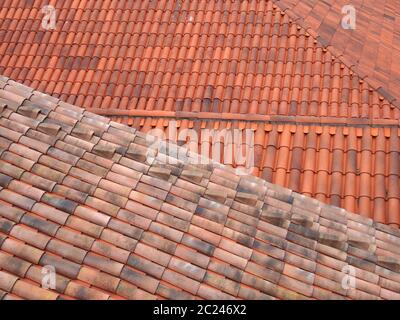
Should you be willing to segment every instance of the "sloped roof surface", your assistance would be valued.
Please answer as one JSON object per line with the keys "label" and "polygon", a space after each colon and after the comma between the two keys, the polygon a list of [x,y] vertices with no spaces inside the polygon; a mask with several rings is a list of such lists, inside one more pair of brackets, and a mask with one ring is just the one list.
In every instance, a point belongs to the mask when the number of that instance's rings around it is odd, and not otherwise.
{"label": "sloped roof surface", "polygon": [[[379,89],[390,99],[398,98],[400,85],[400,0],[392,0],[377,1],[369,0],[357,1],[333,0],[329,1],[307,0],[278,0],[274,1],[283,9],[289,11],[295,21],[305,28],[313,31],[322,43],[331,47],[357,73],[364,76],[375,89]],[[351,5],[356,11],[356,29],[349,31],[341,28],[342,8],[347,5]]]}
{"label": "sloped roof surface", "polygon": [[[94,1],[14,1],[4,0],[0,9],[0,73],[53,96],[145,131],[156,126],[168,130],[170,119],[178,119],[180,128],[193,127],[249,127],[257,130],[253,173],[270,181],[385,223],[400,225],[400,206],[398,156],[400,151],[397,134],[400,115],[398,101],[391,96],[387,87],[377,90],[375,74],[390,68],[385,84],[395,85],[398,35],[395,26],[398,19],[391,19],[397,7],[393,2],[381,1],[371,17],[385,16],[382,28],[373,29],[377,19],[365,23],[365,15],[371,14],[371,0],[355,4],[359,13],[357,31],[340,30],[339,2],[307,1]],[[41,10],[46,3],[56,7],[56,30],[45,30],[41,25],[44,14]],[[374,72],[353,67],[348,53],[360,54],[360,42],[365,30],[369,30],[364,43],[366,52],[357,66],[369,66],[376,61]],[[387,49],[391,44],[391,63],[386,63]],[[371,44],[378,52],[378,56],[369,54]],[[333,39],[330,43],[327,31],[332,30]],[[314,11],[320,14],[321,22],[316,21]],[[341,55],[341,44],[347,51]],[[332,43],[327,49],[322,45]]]}
{"label": "sloped roof surface", "polygon": [[[231,158],[229,146],[232,129],[254,130],[254,144],[248,144],[249,153],[254,154],[254,162],[246,162],[253,174],[269,181],[322,201],[394,226],[400,225],[399,155],[400,150],[399,139],[400,132],[398,126],[381,126],[357,125],[352,126],[324,125],[310,121],[301,123],[292,121],[284,123],[277,121],[254,121],[189,119],[179,119],[139,117],[132,120],[132,125],[145,133],[155,129],[164,131],[167,138],[170,128],[177,128],[179,137],[188,127],[198,133],[199,141],[198,151],[202,148],[210,149],[210,154],[214,154],[212,146],[220,144],[221,162],[240,168],[246,164],[236,164]],[[213,130],[223,137],[219,139],[215,138],[210,142],[207,135],[202,133],[206,129]],[[132,118],[126,117],[111,117],[114,121],[129,123]],[[233,149],[234,153],[241,150]]]}
{"label": "sloped roof surface", "polygon": [[248,114],[267,114],[400,119],[398,110],[384,110],[384,104],[363,80],[324,48],[300,25],[292,22],[289,15],[284,13],[271,1],[103,1],[49,1],[56,9],[56,30],[44,30],[41,24],[45,15],[41,10],[48,1],[5,1],[0,12],[1,23],[0,73],[78,106],[107,109],[108,116],[124,109],[240,113],[245,120]]}
{"label": "sloped roof surface", "polygon": [[[245,299],[298,299],[303,298],[330,299],[400,299],[400,231],[388,226],[304,196],[252,176],[239,176],[231,169],[216,163],[201,165],[190,164],[197,156],[184,148],[162,142],[155,146],[153,138],[131,128],[90,113],[2,77],[0,83],[0,297],[4,299],[49,299],[68,298],[91,299],[149,299],[158,298],[181,299],[199,298],[210,299],[240,298]],[[43,266],[54,266],[57,273],[56,284],[53,290],[42,288]],[[356,288],[345,289],[343,278],[349,274],[349,265],[353,268]],[[180,158],[173,162],[169,150],[176,150]]]}

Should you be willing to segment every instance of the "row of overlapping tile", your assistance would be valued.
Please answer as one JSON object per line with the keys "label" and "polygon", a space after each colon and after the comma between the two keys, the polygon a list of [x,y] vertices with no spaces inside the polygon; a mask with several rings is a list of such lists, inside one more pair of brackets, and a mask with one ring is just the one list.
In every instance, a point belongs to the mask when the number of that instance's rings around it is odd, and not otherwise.
{"label": "row of overlapping tile", "polygon": [[[400,176],[399,161],[400,149],[399,138],[400,132],[398,126],[384,127],[321,126],[312,125],[231,121],[216,121],[176,119],[111,117],[115,121],[131,125],[142,131],[156,134],[159,129],[164,138],[187,145],[192,151],[206,151],[207,155],[227,165],[248,170],[252,174],[272,182],[327,203],[361,214],[383,223],[400,226]],[[251,131],[250,139],[246,141],[246,130]],[[235,155],[236,152],[246,155],[245,159]],[[247,144],[245,150],[236,146]],[[239,136],[235,136],[235,130],[239,132]],[[240,163],[234,161],[239,158]],[[129,124],[126,120],[132,120]]]}
{"label": "row of overlapping tile", "polygon": [[[397,96],[400,86],[400,32],[400,18],[399,14],[400,2],[396,0],[386,0],[377,2],[372,0],[356,1],[351,2],[343,0],[322,1],[312,0],[273,0],[282,9],[289,13],[296,23],[318,35],[320,42],[331,47],[357,74],[362,74],[368,78],[368,82],[376,88],[383,87],[389,96]],[[343,18],[351,12],[347,10],[349,5],[355,9],[355,30],[345,30],[341,25]]]}
{"label": "row of overlapping tile", "polygon": [[[187,112],[181,128],[192,119],[209,114],[210,118],[222,120],[247,120],[258,115],[268,117],[287,115],[275,121],[291,123],[317,121],[328,128],[321,129],[310,125],[311,134],[304,132],[304,138],[311,147],[304,146],[303,151],[270,146],[275,129],[259,133],[265,144],[259,141],[254,149],[256,157],[254,173],[270,180],[319,199],[374,218],[381,222],[398,224],[398,182],[393,161],[397,154],[397,147],[391,148],[387,136],[392,127],[398,125],[400,111],[382,91],[373,90],[357,73],[353,73],[341,60],[332,56],[332,48],[325,49],[297,23],[291,23],[288,14],[283,14],[269,1],[175,1],[111,2],[81,1],[49,2],[57,8],[57,30],[45,30],[40,26],[44,14],[40,10],[45,3],[41,1],[5,1],[0,12],[0,37],[3,41],[0,45],[0,69],[13,78],[67,101],[107,115],[126,115],[117,119],[142,130],[148,130],[158,119],[138,117],[141,111],[147,112],[147,116],[161,116],[171,111],[176,118],[183,118],[174,112]],[[324,147],[321,151],[314,144],[313,129],[330,131],[331,139],[343,145],[344,151],[329,149],[330,165],[326,171],[319,168],[327,157]],[[350,130],[331,127],[339,125],[380,125],[388,128],[378,130],[378,137],[375,129],[351,129],[350,134],[340,133]],[[354,153],[346,144],[353,131],[357,131],[357,164],[346,155]],[[297,130],[286,124],[279,135],[293,137],[304,129],[300,125]],[[307,161],[310,170],[292,169],[292,163]],[[371,152],[371,159],[360,161],[366,153],[360,148],[361,143]],[[342,166],[332,166],[337,157],[343,159]],[[359,173],[370,165],[372,174]],[[314,149],[316,160],[307,160]],[[386,143],[384,152],[376,149],[384,148],[379,143]]]}
{"label": "row of overlapping tile", "polygon": [[[56,299],[67,298],[90,299],[163,299],[232,299],[307,299],[400,299],[400,234],[398,230],[372,220],[320,202],[252,176],[238,176],[235,171],[215,162],[196,164],[199,156],[185,148],[158,140],[134,129],[67,104],[2,77],[0,136],[0,297],[4,299]],[[51,268],[56,268],[55,287],[43,288],[44,276],[49,277]],[[349,275],[355,276],[355,282],[346,280]]]}
{"label": "row of overlapping tile", "polygon": [[0,11],[0,73],[57,97],[64,101],[88,108],[93,107],[107,109],[110,116],[118,109],[164,110],[237,113],[245,119],[247,114],[303,115],[399,119],[399,111],[390,103],[399,104],[374,91],[360,76],[352,71],[304,29],[294,22],[270,1],[147,1],[112,2],[78,1],[49,2],[56,8],[56,30],[46,30],[41,25],[45,14],[41,10],[48,1],[5,1]]}

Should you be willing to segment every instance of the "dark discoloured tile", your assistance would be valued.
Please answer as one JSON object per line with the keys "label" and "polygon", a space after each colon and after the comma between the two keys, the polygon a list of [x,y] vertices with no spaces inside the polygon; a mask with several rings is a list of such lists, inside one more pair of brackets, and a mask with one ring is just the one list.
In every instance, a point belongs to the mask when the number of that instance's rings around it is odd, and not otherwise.
{"label": "dark discoloured tile", "polygon": [[154,294],[156,292],[159,282],[159,281],[153,278],[151,278],[130,268],[126,266],[125,266],[122,271],[120,277],[123,279],[128,281],[132,283],[140,288],[144,289],[149,292]]}
{"label": "dark discoloured tile", "polygon": [[117,219],[111,219],[109,223],[108,224],[108,228],[123,234],[131,238],[136,239],[140,239],[143,232],[143,230],[139,228],[133,226]]}
{"label": "dark discoloured tile", "polygon": [[170,254],[174,254],[176,247],[176,243],[167,239],[164,238],[156,234],[147,231],[142,234],[141,241]]}
{"label": "dark discoloured tile", "polygon": [[87,300],[107,300],[109,297],[109,295],[104,293],[104,292],[85,286],[82,285],[71,281],[68,285],[66,289],[65,294],[72,296],[78,299]]}
{"label": "dark discoloured tile", "polygon": [[2,252],[0,252],[0,266],[2,269],[20,277],[24,278],[28,269],[30,268],[31,264],[24,260]]}
{"label": "dark discoloured tile", "polygon": [[4,174],[0,174],[0,186],[3,187],[7,187],[9,183],[10,183],[13,178],[9,176]]}
{"label": "dark discoloured tile", "polygon": [[59,227],[59,225],[50,221],[40,218],[31,214],[27,213],[22,217],[21,222],[22,223],[34,229],[36,229],[42,232],[51,236],[55,235]]}
{"label": "dark discoloured tile", "polygon": [[72,214],[75,210],[78,204],[76,202],[66,199],[60,197],[56,195],[48,193],[45,193],[42,198],[41,201],[62,211]]}
{"label": "dark discoloured tile", "polygon": [[182,239],[182,244],[184,244],[197,250],[205,254],[210,256],[212,255],[215,248],[214,246],[206,242],[199,239],[186,234],[185,234]]}
{"label": "dark discoloured tile", "polygon": [[9,234],[9,233],[15,224],[15,223],[9,220],[4,218],[0,218],[0,232],[4,233],[5,234]]}
{"label": "dark discoloured tile", "polygon": [[131,254],[128,259],[127,264],[134,268],[144,272],[157,278],[160,279],[165,268],[157,264],[152,262],[137,255]]}
{"label": "dark discoloured tile", "polygon": [[160,283],[157,289],[157,294],[168,299],[175,300],[193,300],[194,298],[195,297],[186,292]]}

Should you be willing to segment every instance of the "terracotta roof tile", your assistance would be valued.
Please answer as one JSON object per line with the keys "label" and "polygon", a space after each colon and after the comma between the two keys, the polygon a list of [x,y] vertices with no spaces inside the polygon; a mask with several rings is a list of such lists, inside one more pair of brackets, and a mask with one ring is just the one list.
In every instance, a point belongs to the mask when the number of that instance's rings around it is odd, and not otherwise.
{"label": "terracotta roof tile", "polygon": [[[73,20],[71,24],[62,24],[67,41],[62,50],[58,39],[40,31],[40,10],[34,6],[26,9],[22,3],[15,6],[32,13],[30,18],[18,15],[7,17],[2,24],[2,29],[14,37],[4,38],[3,50],[13,50],[13,56],[6,55],[0,65],[2,71],[39,88],[53,94],[62,92],[66,101],[82,104],[90,99],[103,108],[115,107],[122,94],[128,98],[130,106],[152,110],[153,106],[163,104],[166,98],[165,110],[180,110],[180,104],[196,109],[195,104],[202,100],[209,105],[208,110],[245,113],[288,112],[288,105],[297,106],[292,112],[301,112],[326,114],[324,103],[326,98],[316,102],[313,94],[301,101],[301,91],[310,89],[309,81],[289,81],[296,78],[288,73],[283,73],[284,62],[297,62],[296,66],[305,65],[303,76],[312,75],[316,85],[323,78],[314,72],[319,70],[330,71],[333,76],[345,77],[350,73],[349,69],[329,70],[330,65],[340,65],[340,61],[328,50],[323,50],[321,44],[332,44],[357,58],[370,43],[364,40],[363,46],[347,48],[348,40],[342,29],[330,26],[335,19],[331,18],[309,28],[306,24],[302,27],[289,20],[289,15],[302,15],[307,24],[311,9],[318,10],[318,5],[307,4],[309,11],[301,11],[298,2],[282,0],[277,5],[288,5],[290,9],[284,14],[270,1],[263,5],[255,1],[248,7],[242,7],[236,2],[225,8],[217,6],[214,10],[194,6],[190,14],[181,8],[175,10],[191,17],[177,18],[179,22],[167,28],[171,14],[160,14],[169,10],[164,2],[153,9],[160,15],[160,20],[154,23],[145,21],[147,2],[132,15],[115,16],[103,24],[105,17],[97,17],[99,23],[93,23],[93,14],[98,11],[91,1],[82,4],[89,23],[78,23],[79,15],[68,17],[63,14],[67,9],[56,6],[59,13],[57,21]],[[376,69],[376,79],[387,80],[395,75],[396,66],[376,66],[368,62],[372,57],[363,60],[367,70],[356,71],[373,74]],[[284,88],[300,92],[300,96],[293,95],[290,101],[286,90],[279,90],[264,71],[286,80]],[[304,47],[316,50],[318,54],[315,59],[293,55],[289,50],[286,56],[283,51]],[[218,24],[224,37],[218,37],[213,33],[209,39],[203,35],[207,32],[197,19],[202,19],[215,29]],[[358,101],[343,92],[343,101],[347,103],[341,116],[351,113],[360,114],[361,107],[351,109],[350,104]],[[16,100],[29,98],[31,91],[17,89],[3,92]],[[27,32],[17,33],[8,22],[12,19],[29,22],[23,24],[23,31],[29,30],[30,37],[23,38]],[[256,19],[241,21],[237,9],[255,15]],[[325,96],[330,92],[334,97],[334,90],[343,84],[339,83],[330,87],[324,82]],[[393,46],[393,42],[385,39],[385,45],[379,49],[381,56],[390,56],[383,48]],[[263,99],[259,97],[259,89],[264,81],[268,90]],[[30,74],[19,70],[34,70],[41,78],[34,81]],[[158,90],[160,84],[153,73],[166,79],[162,90]],[[188,50],[179,46],[186,37],[189,44]],[[193,76],[193,86],[187,86],[189,71]],[[131,25],[131,33],[122,34],[125,25]],[[92,36],[76,37],[76,25],[83,34]],[[290,38],[289,44],[277,41],[278,37]],[[335,13],[336,19],[341,18],[336,6],[330,13]],[[273,50],[266,56],[267,43],[271,43]],[[207,52],[206,59],[199,60],[201,51]],[[321,35],[316,43],[313,28]],[[225,9],[229,14],[227,23],[222,13]],[[282,28],[266,28],[272,23]],[[152,99],[143,105],[143,101],[153,94]],[[73,45],[71,40],[80,41],[80,46]],[[38,46],[36,42],[40,35],[42,45]],[[391,101],[390,93],[381,92]],[[44,72],[44,66],[49,67],[52,72]],[[325,18],[326,12],[321,12],[320,19]],[[63,54],[68,49],[70,53],[69,58]],[[111,42],[112,46],[104,46],[105,41]],[[36,60],[31,57],[30,52],[35,52]],[[172,49],[162,50],[163,44]],[[22,98],[14,93],[23,92]],[[248,32],[254,29],[253,38]],[[302,102],[310,102],[309,108]],[[99,71],[93,76],[95,67]],[[313,41],[308,40],[311,32]],[[334,38],[329,32],[336,32]],[[309,31],[305,38],[305,28]],[[347,80],[348,87],[353,84]],[[266,57],[269,63],[263,63]],[[240,101],[240,108],[235,106]],[[354,86],[361,85],[355,81]],[[110,12],[117,12],[109,8]]]}
{"label": "terracotta roof tile", "polygon": [[[397,211],[389,209],[397,207],[397,174],[395,160],[398,152],[396,138],[398,131],[395,127],[380,127],[372,128],[368,126],[354,127],[339,127],[335,125],[320,126],[313,123],[295,124],[291,126],[281,126],[277,123],[271,123],[261,131],[263,142],[259,149],[260,155],[255,157],[254,169],[252,173],[272,182],[291,188],[298,192],[363,215],[384,223],[397,224]],[[194,130],[199,136],[199,150],[206,145],[202,137],[204,133],[200,128]],[[167,126],[162,129],[168,137],[168,130],[174,125],[174,121],[166,120]],[[223,180],[220,176],[211,177],[212,181],[225,184],[229,182]],[[212,126],[219,126],[221,122],[210,119],[207,123]],[[229,159],[221,158],[222,162],[231,165]],[[238,125],[239,121],[230,121],[231,125]],[[200,120],[195,120],[194,124],[201,124]],[[212,198],[212,191],[207,192]],[[285,158],[284,164],[280,161]],[[246,122],[250,125],[254,122]],[[184,129],[178,126],[178,130]],[[390,188],[384,187],[390,184]]]}
{"label": "terracotta roof tile", "polygon": [[66,289],[65,294],[78,299],[93,300],[108,300],[109,297],[110,296],[97,289],[92,288],[75,281],[71,281],[68,285]]}
{"label": "terracotta roof tile", "polygon": [[[18,10],[6,17],[1,27],[5,34],[1,50],[5,54],[0,63],[0,70],[12,77],[62,98],[146,131],[155,126],[166,117],[194,120],[199,119],[213,120],[213,125],[232,125],[237,120],[273,121],[272,130],[258,130],[256,141],[256,162],[252,173],[323,201],[371,216],[380,221],[398,225],[398,194],[396,184],[396,133],[383,137],[377,127],[378,135],[367,133],[373,124],[395,132],[400,114],[395,94],[397,69],[395,56],[398,49],[385,28],[382,37],[360,37],[359,33],[370,34],[370,26],[379,27],[376,22],[381,16],[390,29],[397,14],[386,2],[371,11],[371,1],[362,7],[355,6],[360,15],[358,31],[349,33],[338,27],[340,4],[330,6],[316,2],[303,3],[291,0],[262,2],[250,1],[248,6],[241,7],[239,2],[212,9],[194,5],[190,14],[181,7],[170,13],[167,3],[160,3],[153,10],[160,15],[160,20],[148,22],[147,1],[131,15],[123,14],[118,22],[110,15],[104,25],[105,15],[96,23],[92,22],[98,10],[92,2],[84,2],[82,6],[87,21],[78,24],[79,15],[72,17],[65,15],[66,7],[60,8],[59,23],[69,19],[73,23],[61,25],[67,41],[66,49],[57,40],[58,31],[43,33],[40,29],[40,11],[36,4],[28,8],[19,3],[14,6],[32,15],[19,15]],[[1,81],[1,102],[8,101],[8,108],[1,107],[7,119],[3,119],[0,130],[6,138],[21,145],[3,153],[2,159],[10,159],[10,151],[26,159],[12,158],[24,169],[29,169],[35,151],[50,152],[61,127],[74,135],[57,142],[57,147],[79,156],[86,150],[110,159],[117,154],[140,160],[144,155],[139,145],[127,150],[132,134],[114,124],[110,129],[108,120],[86,115],[68,103],[52,100],[3,77]],[[350,127],[350,132],[361,124],[363,132],[351,143],[352,134],[342,134],[343,126]],[[296,129],[289,134],[289,128],[274,133],[275,122],[292,123]],[[34,167],[41,176],[56,173],[40,171],[41,165],[49,159],[44,155]],[[73,172],[94,184],[89,174],[72,167]],[[257,18],[242,21],[237,10]],[[169,176],[167,171],[154,168],[154,175]],[[342,146],[331,147],[331,141],[347,140]],[[11,20],[20,22],[23,30],[15,30]],[[25,158],[20,148],[33,148]],[[212,29],[211,36],[207,37],[204,22]],[[169,17],[176,14],[175,21],[168,29]],[[315,131],[318,124],[324,125],[323,133]],[[60,163],[52,162],[50,169],[60,168]],[[184,38],[189,44],[188,48],[180,46]],[[389,138],[390,148],[381,149]],[[188,173],[188,180],[201,178]],[[124,25],[130,26],[131,33],[125,33]],[[216,36],[216,28],[221,32],[226,36]],[[296,135],[296,144],[288,145]],[[89,141],[76,140],[79,135]],[[64,50],[69,50],[70,56],[65,57]],[[227,164],[233,164],[227,159],[220,159]],[[80,41],[80,46],[73,45],[73,41]],[[76,35],[77,30],[88,36]],[[113,46],[103,46],[110,40]],[[63,174],[69,168],[64,164]],[[391,185],[386,194],[385,185]],[[392,62],[381,64],[380,60]],[[101,136],[104,140],[97,144]]]}
{"label": "terracotta roof tile", "polygon": [[[287,116],[286,91],[272,87],[275,78],[266,76],[265,83],[253,86],[253,73],[258,67],[241,57],[251,53],[253,44],[258,48],[257,39],[251,39],[244,23],[238,23],[239,33],[228,41],[243,41],[229,53],[221,49],[206,50],[207,39],[199,34],[200,48],[205,47],[206,63],[213,70],[221,70],[224,58],[242,59],[231,64],[238,76],[233,79],[232,97],[238,101],[236,113],[245,113],[247,117],[195,119],[182,113],[181,128],[258,128],[257,144],[262,150],[255,168],[261,169],[258,174],[285,185],[298,185],[294,191],[253,176],[237,174],[235,170],[215,162],[202,166],[188,165],[186,160],[196,157],[184,148],[164,142],[155,147],[150,136],[22,86],[4,77],[2,96],[7,106],[3,108],[1,127],[0,254],[0,288],[5,299],[55,299],[61,297],[82,299],[153,298],[185,299],[194,298],[217,299],[245,298],[304,299],[310,298],[391,299],[398,298],[400,231],[372,220],[386,216],[386,198],[396,199],[396,191],[386,194],[384,187],[396,177],[397,130],[391,125],[367,127],[363,124],[342,126],[321,125],[321,120],[299,118],[303,123],[279,123],[283,118],[253,121],[247,118],[258,113],[254,104],[257,88],[269,88],[266,107],[280,116]],[[298,115],[321,117],[322,107],[312,104],[317,97],[312,85],[322,79],[312,70],[322,67],[319,60],[332,61],[329,51],[324,52],[299,29],[298,40],[304,51],[304,69],[298,92]],[[201,25],[186,29],[186,23],[174,25],[179,33],[164,39],[174,44],[167,54],[164,68],[170,72],[165,91],[166,110],[180,108],[179,100],[188,98],[174,68],[185,65],[182,55],[174,43],[191,32],[203,33]],[[198,87],[203,86],[204,112],[220,113],[223,105],[227,114],[231,111],[221,92],[225,75],[220,71],[198,74]],[[150,60],[154,52],[141,45],[132,52],[139,69],[133,95],[139,110],[145,110],[144,100],[151,90],[151,77],[144,73],[156,66]],[[268,34],[268,39],[278,47],[278,25],[288,32],[293,31],[285,14],[277,15],[271,2],[249,2],[262,20],[277,22]],[[358,104],[348,88],[353,82],[348,69],[339,67],[341,79],[337,100],[340,115],[346,119],[349,103]],[[59,281],[55,290],[42,289],[40,277],[41,266],[55,266]],[[341,284],[343,269],[347,264],[356,270],[356,289],[346,290]],[[210,21],[211,35],[209,40],[222,49],[222,43],[215,30],[219,16],[205,10],[204,21]],[[282,51],[278,48],[267,53],[272,58],[265,67],[283,72]],[[169,129],[170,122],[160,116],[154,120],[144,119],[138,127]],[[135,43],[150,40],[145,32],[153,32],[151,23],[145,21],[137,26]],[[357,215],[349,212],[348,208],[358,208],[358,194],[370,201],[370,211]],[[121,71],[122,60],[116,58],[104,67],[104,79],[117,79],[108,66],[114,63]],[[317,200],[322,195],[327,203],[334,195],[344,209],[324,204]],[[369,175],[373,187],[360,189],[361,173]],[[238,2],[228,3],[231,20],[241,8]],[[290,181],[289,166],[299,171],[299,181]],[[71,74],[81,62],[65,59]],[[343,185],[332,185],[335,172]],[[99,105],[109,103],[98,95]],[[110,23],[109,30],[117,30],[117,24]],[[178,151],[186,161],[181,160],[172,150]],[[317,199],[299,195],[298,190]],[[98,91],[107,90],[104,81]],[[178,10],[172,19],[181,19]],[[247,116],[249,106],[255,111]],[[176,162],[165,163],[175,157]],[[286,87],[291,85],[286,76]]]}

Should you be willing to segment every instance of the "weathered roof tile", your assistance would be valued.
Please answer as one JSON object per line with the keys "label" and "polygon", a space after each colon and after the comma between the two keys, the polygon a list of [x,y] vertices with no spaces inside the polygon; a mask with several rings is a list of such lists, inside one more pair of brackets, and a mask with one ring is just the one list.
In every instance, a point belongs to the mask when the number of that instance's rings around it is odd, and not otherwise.
{"label": "weathered roof tile", "polygon": [[[20,298],[139,299],[167,298],[172,299],[207,298],[285,299],[394,298],[399,290],[400,276],[398,247],[400,235],[396,230],[345,210],[325,205],[318,201],[252,176],[240,177],[235,171],[213,162],[203,166],[187,165],[182,162],[163,164],[161,155],[152,163],[139,162],[117,154],[129,140],[146,153],[153,140],[146,141],[146,134],[135,134],[132,130],[76,108],[69,115],[67,104],[60,108],[56,102],[43,95],[32,100],[56,110],[52,115],[61,128],[39,131],[22,127],[33,123],[24,121],[22,126],[12,126],[7,122],[7,129],[29,138],[13,144],[9,139],[16,135],[6,130],[7,139],[1,138],[2,158],[0,162],[0,288],[7,298]],[[40,288],[41,265],[56,267],[58,277],[56,289],[45,294]],[[344,290],[341,285],[343,270],[348,264],[356,270],[356,290]],[[106,143],[102,138],[107,129],[107,138],[117,145],[115,154],[93,149]],[[321,148],[327,145],[321,128],[315,135],[321,135]],[[37,127],[46,121],[39,110]],[[85,130],[70,135],[73,128],[80,128],[80,123]],[[281,143],[291,147],[286,136],[281,136]],[[189,152],[173,147],[184,155]],[[163,144],[162,152],[168,152]],[[298,141],[299,148],[305,147]]]}

